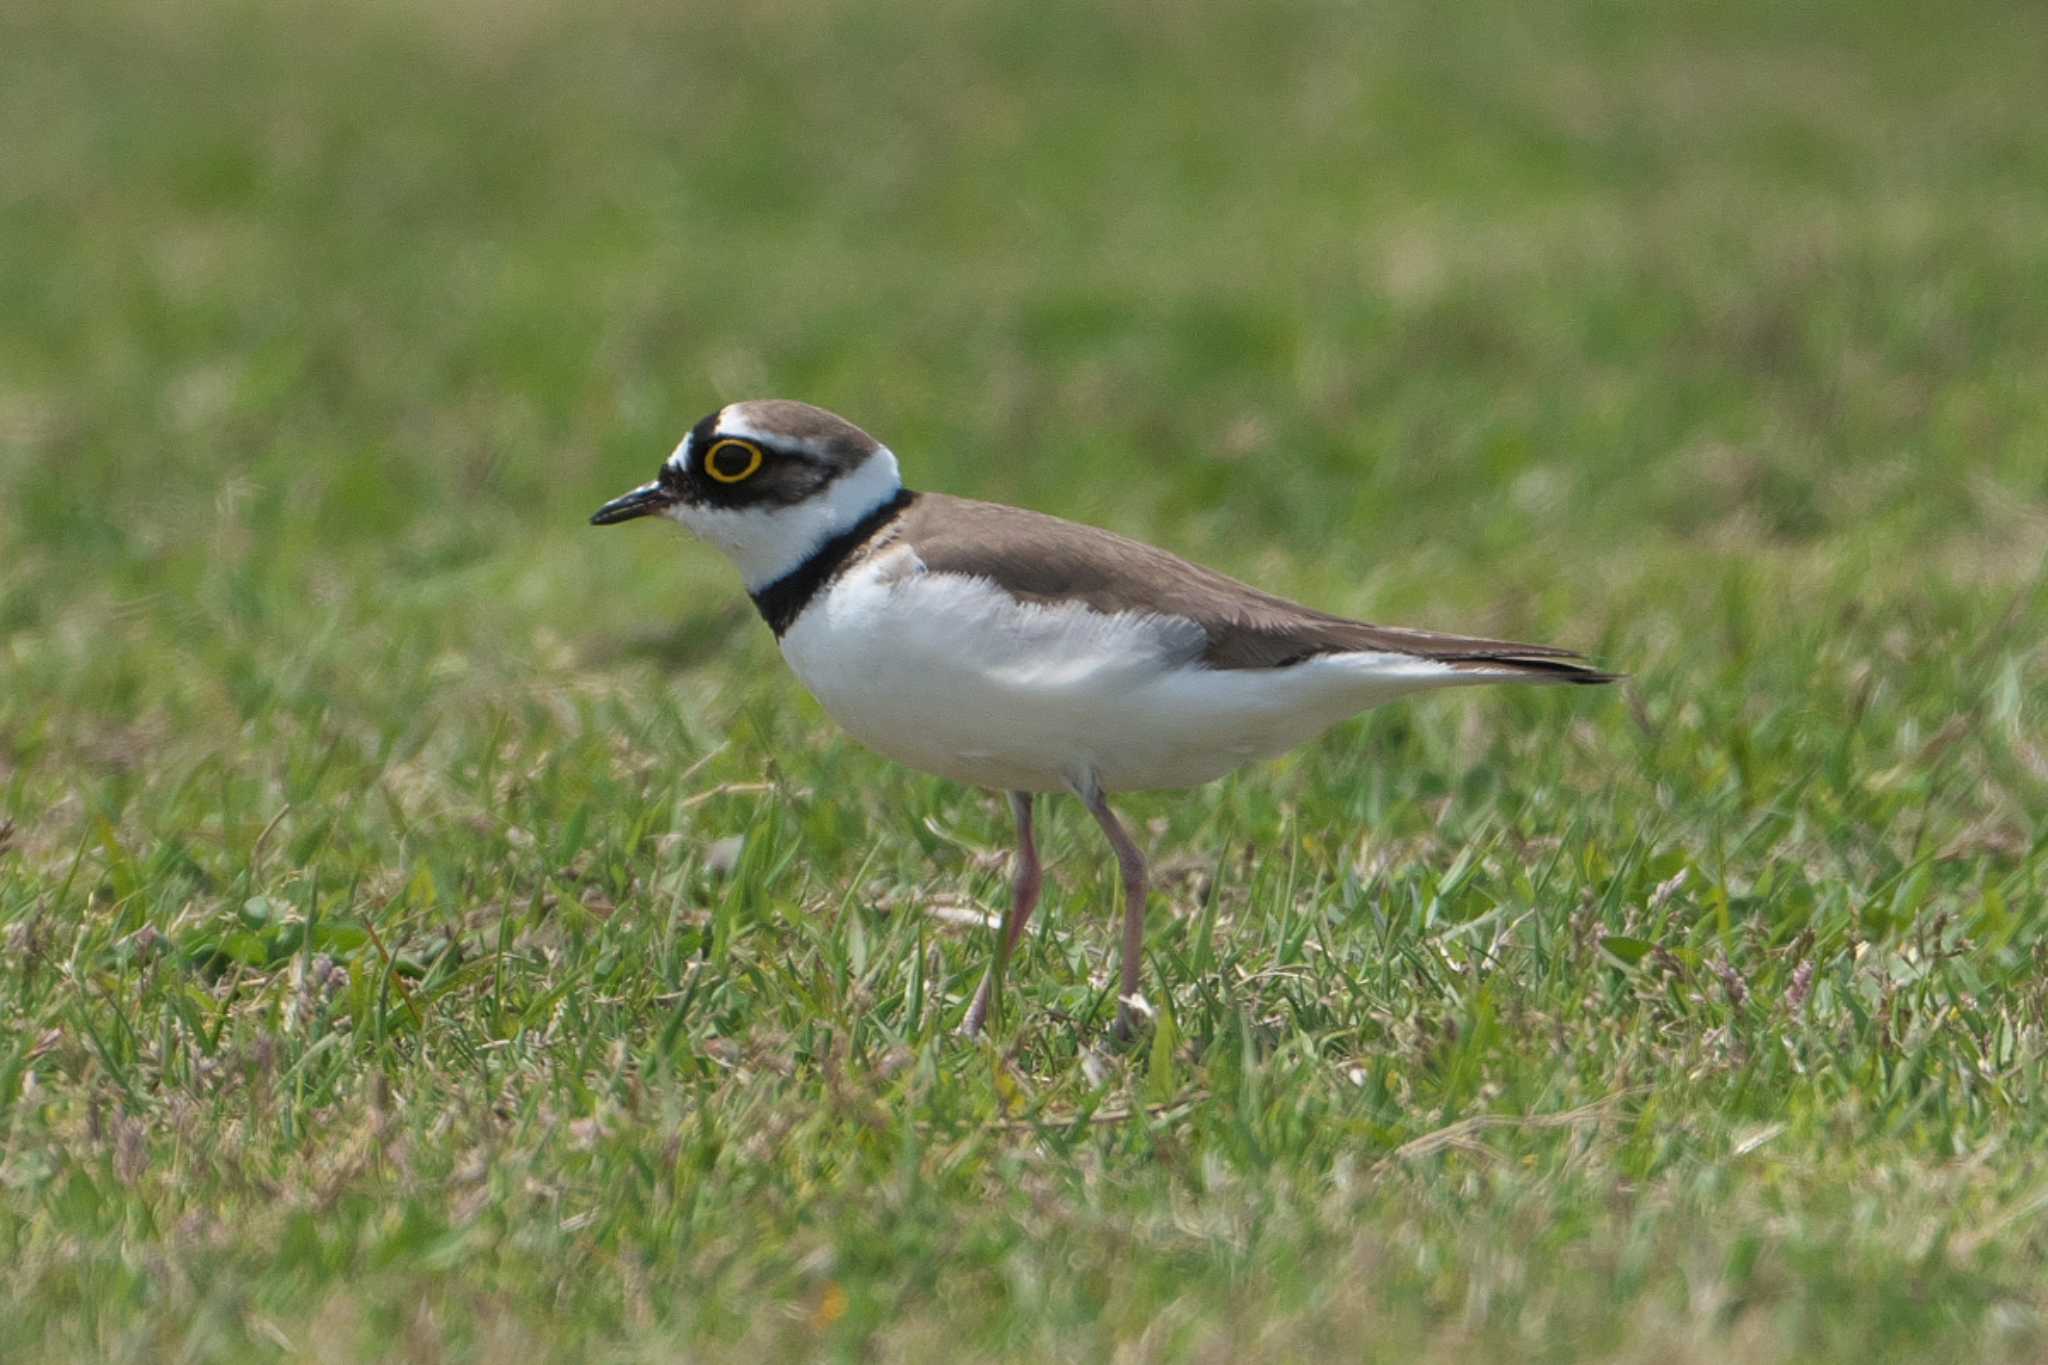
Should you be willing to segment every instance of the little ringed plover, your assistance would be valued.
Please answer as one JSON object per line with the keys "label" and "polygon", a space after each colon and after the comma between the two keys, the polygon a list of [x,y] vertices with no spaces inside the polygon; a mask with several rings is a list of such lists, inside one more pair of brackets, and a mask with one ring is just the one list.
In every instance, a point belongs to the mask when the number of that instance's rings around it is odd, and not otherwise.
{"label": "little ringed plover", "polygon": [[994,961],[959,1028],[970,1036],[982,1029],[994,989],[1039,897],[1042,876],[1033,833],[1034,794],[1065,790],[1082,799],[1115,850],[1126,892],[1117,1036],[1128,1037],[1139,992],[1147,876],[1145,859],[1107,802],[1118,791],[1192,786],[1299,745],[1355,713],[1412,692],[1491,682],[1600,684],[1614,680],[1571,650],[1367,624],[1297,605],[1133,539],[1027,510],[905,488],[892,451],[841,417],[802,402],[765,400],[729,404],[696,423],[651,481],[602,506],[590,519],[598,526],[663,515],[715,546],[733,562],[790,667],[840,725],[871,748],[912,767],[1009,794],[1019,838],[1012,899]]}

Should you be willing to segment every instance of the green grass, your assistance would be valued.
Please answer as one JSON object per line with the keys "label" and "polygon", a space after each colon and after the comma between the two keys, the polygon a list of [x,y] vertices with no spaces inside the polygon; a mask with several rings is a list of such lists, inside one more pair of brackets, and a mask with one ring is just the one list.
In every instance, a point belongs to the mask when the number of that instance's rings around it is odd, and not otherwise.
{"label": "green grass", "polygon": [[[0,1354],[10,1361],[863,1359],[2034,1360],[2048,1349],[2048,590],[2048,11],[2028,5],[1476,3],[712,5],[15,0],[0,20],[0,1045]],[[1163,872],[1148,947],[1161,1028],[1127,1056],[1105,1051],[1115,869],[1085,813],[1057,802],[1043,825],[1051,882],[987,1047],[950,1038],[993,940],[933,910],[1004,902],[1004,803],[896,768],[843,740],[785,672],[721,562],[656,530],[583,526],[716,403],[768,393],[828,403],[888,439],[917,483],[1109,523],[1311,602],[1373,619],[1563,641],[1634,675],[1622,692],[1485,692],[1394,707],[1218,785],[1124,802]]]}

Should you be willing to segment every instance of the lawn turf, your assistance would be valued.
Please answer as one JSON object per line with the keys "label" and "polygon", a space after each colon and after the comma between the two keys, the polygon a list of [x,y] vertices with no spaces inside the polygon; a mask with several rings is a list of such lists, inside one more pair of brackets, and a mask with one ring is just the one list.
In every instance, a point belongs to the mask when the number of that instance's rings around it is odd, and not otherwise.
{"label": "lawn turf", "polygon": [[[2008,3],[1330,3],[786,5],[11,0],[0,20],[0,1289],[5,1360],[1337,1359],[1570,1361],[2033,1360],[2048,1350],[2048,147],[2048,8]],[[985,1046],[950,1037],[993,944],[967,914],[1004,903],[1004,801],[899,769],[845,741],[786,674],[723,562],[651,526],[597,533],[582,523],[716,403],[767,394],[833,405],[895,447],[913,484],[1022,503],[1134,533],[1317,605],[1378,620],[1563,642],[1633,675],[1624,690],[1493,690],[1399,705],[1198,792],[1125,799],[1161,874],[1147,948],[1158,1026],[1132,1054],[1107,1053],[1115,865],[1073,802],[1043,820],[1050,889]]]}

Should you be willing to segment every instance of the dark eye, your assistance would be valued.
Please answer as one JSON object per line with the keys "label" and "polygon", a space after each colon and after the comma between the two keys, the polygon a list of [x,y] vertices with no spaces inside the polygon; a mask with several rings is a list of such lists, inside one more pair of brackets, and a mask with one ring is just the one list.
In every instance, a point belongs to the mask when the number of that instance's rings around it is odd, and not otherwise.
{"label": "dark eye", "polygon": [[748,441],[726,438],[716,442],[707,450],[703,459],[703,469],[713,480],[733,485],[755,474],[763,464],[764,456],[760,447]]}

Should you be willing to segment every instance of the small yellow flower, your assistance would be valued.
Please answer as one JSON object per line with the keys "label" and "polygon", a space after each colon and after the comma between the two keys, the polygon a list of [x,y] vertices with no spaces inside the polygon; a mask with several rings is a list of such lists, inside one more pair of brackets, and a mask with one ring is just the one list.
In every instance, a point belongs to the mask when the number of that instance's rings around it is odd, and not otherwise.
{"label": "small yellow flower", "polygon": [[849,1306],[849,1298],[842,1286],[835,1281],[827,1284],[818,1304],[811,1314],[810,1325],[814,1331],[823,1331],[844,1316]]}

